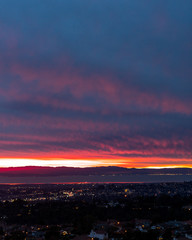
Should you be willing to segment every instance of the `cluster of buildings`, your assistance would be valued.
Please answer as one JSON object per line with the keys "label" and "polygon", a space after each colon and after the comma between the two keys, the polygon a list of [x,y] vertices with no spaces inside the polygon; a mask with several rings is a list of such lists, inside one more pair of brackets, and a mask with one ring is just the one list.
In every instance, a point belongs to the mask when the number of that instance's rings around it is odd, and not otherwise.
{"label": "cluster of buildings", "polygon": [[[112,219],[105,221],[99,221],[94,224],[89,234],[77,235],[73,233],[73,226],[69,224],[69,226],[63,226],[59,225],[55,226],[58,230],[58,236],[61,236],[57,239],[66,239],[63,237],[68,236],[68,239],[77,240],[121,240],[126,239],[127,232],[133,232],[131,233],[140,232],[146,234],[151,231],[156,231],[157,235],[156,240],[167,240],[165,235],[166,231],[170,232],[172,240],[188,240],[192,239],[192,221],[170,221],[154,225],[150,219],[135,219],[134,221],[126,222],[121,222],[117,220]],[[7,236],[11,236],[16,233],[23,234],[25,240],[45,240],[45,234],[54,226],[45,226],[35,225],[31,226],[23,225],[7,225],[5,221],[0,221],[0,239],[5,240]]]}
{"label": "cluster of buildings", "polygon": [[51,201],[64,200],[66,201],[76,199],[83,199],[85,198],[90,200],[97,199],[110,199],[117,198],[144,196],[157,196],[161,194],[165,194],[171,196],[177,195],[188,196],[192,195],[192,182],[186,182],[182,183],[163,183],[133,184],[129,183],[125,184],[120,183],[108,184],[97,184],[99,183],[91,184],[66,184],[32,185],[0,185],[0,201],[14,201],[15,199],[19,199],[30,202],[45,201]]}
{"label": "cluster of buildings", "polygon": [[[51,233],[52,229],[56,229],[57,237],[53,237],[54,240],[66,239],[77,240],[120,240],[129,239],[128,236],[136,234],[146,235],[151,233],[155,233],[155,240],[167,240],[167,234],[169,234],[169,239],[174,240],[192,240],[192,206],[190,203],[187,205],[182,202],[184,198],[190,201],[192,194],[192,182],[186,182],[182,183],[171,183],[149,184],[123,184],[119,183],[111,184],[77,184],[37,185],[32,185],[0,186],[0,202],[1,206],[5,206],[13,205],[21,200],[22,207],[18,204],[18,209],[14,216],[18,219],[24,214],[30,214],[39,211],[41,207],[51,202],[58,203],[56,206],[65,205],[71,207],[71,213],[74,213],[73,209],[78,212],[80,207],[83,208],[89,205],[94,204],[95,209],[108,212],[115,210],[124,213],[125,209],[129,209],[133,214],[132,220],[124,221],[114,213],[113,218],[105,221],[98,219],[92,225],[90,231],[86,234],[75,232],[75,225],[67,219],[68,224],[62,225],[48,225],[16,224],[11,224],[10,217],[13,218],[13,214],[9,212],[9,218],[0,211],[0,240],[14,239],[35,240],[45,240],[47,234]],[[181,206],[180,210],[184,215],[188,217],[181,221],[176,220],[172,221],[165,220],[161,221],[153,221],[140,214],[143,210],[160,214],[165,214],[160,210],[174,208],[171,204],[166,202],[162,207],[162,202],[158,204],[146,202],[142,209],[143,202],[138,204],[137,200],[146,199],[151,197],[155,198],[162,195],[167,196],[169,200],[173,198],[177,199],[178,194],[180,196]],[[21,234],[22,238],[14,238],[14,234],[20,236]],[[134,215],[139,212],[140,216]]]}

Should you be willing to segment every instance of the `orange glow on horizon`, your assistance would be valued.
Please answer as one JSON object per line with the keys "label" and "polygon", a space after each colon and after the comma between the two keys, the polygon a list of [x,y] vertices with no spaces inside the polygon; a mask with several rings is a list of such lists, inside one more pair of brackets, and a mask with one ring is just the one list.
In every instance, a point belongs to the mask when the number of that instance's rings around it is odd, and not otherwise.
{"label": "orange glow on horizon", "polygon": [[[95,158],[88,158],[78,159],[72,158],[68,159],[60,158],[8,158],[0,158],[0,168],[13,167],[38,166],[47,167],[45,166],[54,167],[60,167],[64,166],[69,167],[89,167],[110,166],[114,166],[130,168],[158,168],[156,169],[165,168],[176,168],[181,167],[181,168],[185,167],[192,168],[192,160],[190,159],[179,159],[151,158],[146,158],[142,157],[144,158],[130,158],[132,159],[118,158],[107,159],[99,158],[101,159]],[[183,164],[180,163],[183,162]],[[177,163],[178,160],[178,165]]]}

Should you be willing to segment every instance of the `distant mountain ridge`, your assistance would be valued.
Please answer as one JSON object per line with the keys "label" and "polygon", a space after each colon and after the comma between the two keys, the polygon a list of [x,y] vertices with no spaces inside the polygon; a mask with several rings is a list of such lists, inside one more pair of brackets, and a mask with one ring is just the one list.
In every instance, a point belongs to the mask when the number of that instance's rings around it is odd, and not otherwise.
{"label": "distant mountain ridge", "polygon": [[179,175],[179,174],[183,175],[187,175],[188,174],[192,175],[192,168],[176,168],[148,169],[126,168],[113,166],[103,167],[89,167],[85,168],[71,167],[42,167],[32,166],[28,166],[26,167],[18,167],[0,168],[0,176],[13,177],[40,176],[44,177],[53,176],[80,176],[101,175],[135,175],[139,174],[140,175],[144,174],[169,175],[174,174]]}

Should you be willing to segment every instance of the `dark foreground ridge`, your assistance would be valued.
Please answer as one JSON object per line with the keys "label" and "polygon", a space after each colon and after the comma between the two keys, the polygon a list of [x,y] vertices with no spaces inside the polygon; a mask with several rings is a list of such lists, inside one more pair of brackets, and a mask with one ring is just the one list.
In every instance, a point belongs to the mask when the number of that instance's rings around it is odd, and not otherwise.
{"label": "dark foreground ridge", "polygon": [[16,167],[4,168],[0,168],[0,176],[12,177],[31,176],[74,176],[78,175],[80,176],[101,175],[127,175],[127,174],[131,175],[135,175],[139,174],[140,175],[144,174],[159,175],[192,175],[192,168],[174,168],[152,169],[147,169],[125,168],[112,166],[104,167],[89,167],[85,168],[67,167],[44,167],[28,166],[26,167]]}

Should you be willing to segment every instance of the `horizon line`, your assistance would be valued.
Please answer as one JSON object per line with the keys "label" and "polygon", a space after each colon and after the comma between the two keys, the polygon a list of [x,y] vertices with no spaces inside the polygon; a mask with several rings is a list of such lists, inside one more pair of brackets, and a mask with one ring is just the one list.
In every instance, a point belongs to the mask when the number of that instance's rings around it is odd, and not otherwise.
{"label": "horizon line", "polygon": [[145,169],[152,169],[156,170],[163,169],[179,169],[183,168],[188,169],[192,169],[192,166],[180,166],[182,165],[174,166],[168,166],[152,167],[154,166],[146,167],[125,167],[113,165],[108,165],[102,166],[104,165],[94,166],[87,166],[83,167],[75,166],[63,166],[65,165],[59,166],[51,166],[45,165],[47,166],[35,165],[24,165],[22,166],[5,166],[1,167],[0,165],[0,169],[18,168],[27,168],[31,167],[38,168],[63,168],[61,167],[70,168],[78,168],[82,169],[89,168],[98,168],[105,167],[103,168],[111,167],[115,167],[129,169],[136,169],[140,170]]}
{"label": "horizon line", "polygon": [[[165,159],[155,157],[150,159],[145,157],[137,158],[128,158],[130,159],[120,158],[113,159],[107,158],[81,158],[77,159],[69,158],[19,158],[15,157],[8,158],[4,157],[0,158],[0,168],[21,167],[51,167],[55,168],[56,167],[74,167],[78,168],[97,167],[107,167],[111,166],[127,168],[146,169],[151,169],[174,168],[192,168],[192,163],[190,159],[182,159],[181,158],[177,165],[177,159]],[[184,163],[182,165],[181,159]]]}

